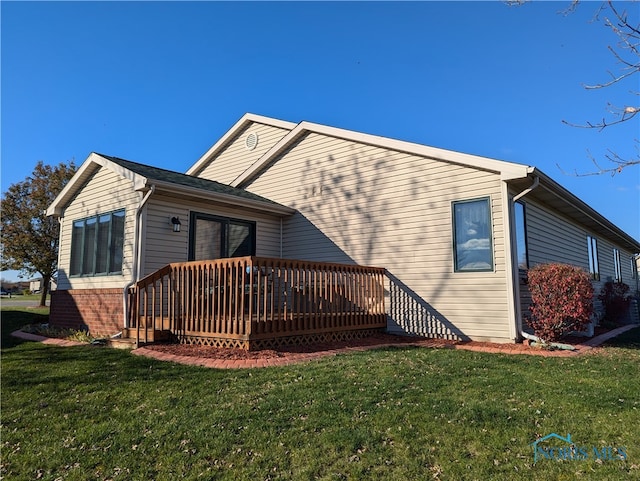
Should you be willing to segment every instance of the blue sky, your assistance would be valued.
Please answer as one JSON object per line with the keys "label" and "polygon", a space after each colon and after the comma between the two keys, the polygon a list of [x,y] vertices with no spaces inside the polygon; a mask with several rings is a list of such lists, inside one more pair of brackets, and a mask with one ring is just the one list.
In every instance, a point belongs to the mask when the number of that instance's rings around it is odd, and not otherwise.
{"label": "blue sky", "polygon": [[[608,102],[621,105],[630,90],[638,90],[638,77],[602,91],[586,91],[582,84],[605,81],[619,67],[606,48],[617,40],[602,22],[592,21],[600,2],[585,2],[571,15],[559,14],[569,2],[536,2],[514,9],[500,2],[318,2],[177,2],[1,2],[1,192],[30,174],[38,160],[53,164],[74,159],[78,165],[93,151],[184,172],[247,111],[295,122],[303,120],[489,157],[537,166],[634,237],[640,238],[640,168],[634,166],[615,176],[574,177],[560,171],[594,171],[588,153],[600,159],[609,148],[626,157],[635,156],[634,139],[639,138],[640,119],[601,132],[565,126],[562,119],[577,123],[601,120]],[[620,2],[638,18],[640,5]]]}

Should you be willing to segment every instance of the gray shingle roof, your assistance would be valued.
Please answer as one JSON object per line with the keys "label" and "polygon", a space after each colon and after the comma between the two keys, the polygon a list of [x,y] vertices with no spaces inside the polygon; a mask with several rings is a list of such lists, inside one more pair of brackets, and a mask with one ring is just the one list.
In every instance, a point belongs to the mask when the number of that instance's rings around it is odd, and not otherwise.
{"label": "gray shingle roof", "polygon": [[218,182],[147,165],[134,162],[116,157],[101,154],[98,155],[152,181],[157,181],[166,182],[215,193],[240,197],[245,199],[267,203],[273,205],[281,205],[267,198],[254,194],[243,189],[237,188]]}

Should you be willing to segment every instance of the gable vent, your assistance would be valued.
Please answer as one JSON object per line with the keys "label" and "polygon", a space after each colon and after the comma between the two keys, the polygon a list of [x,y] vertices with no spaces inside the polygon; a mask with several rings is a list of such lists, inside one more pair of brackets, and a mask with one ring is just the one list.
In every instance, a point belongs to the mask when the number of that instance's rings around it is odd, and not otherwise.
{"label": "gable vent", "polygon": [[245,140],[245,145],[246,149],[250,151],[255,149],[258,143],[258,134],[254,132],[250,132],[247,136]]}

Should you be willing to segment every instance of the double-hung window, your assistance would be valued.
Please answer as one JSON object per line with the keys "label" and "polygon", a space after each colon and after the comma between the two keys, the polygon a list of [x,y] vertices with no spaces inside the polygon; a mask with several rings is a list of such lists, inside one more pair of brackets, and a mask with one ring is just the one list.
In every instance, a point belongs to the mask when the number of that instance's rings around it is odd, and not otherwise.
{"label": "double-hung window", "polygon": [[492,236],[490,198],[484,198],[473,200],[452,202],[453,220],[454,254],[454,268],[456,272],[491,271],[493,267]]}
{"label": "double-hung window", "polygon": [[72,231],[70,276],[85,276],[117,274],[122,272],[124,233],[125,209],[73,221]]}
{"label": "double-hung window", "polygon": [[587,238],[587,242],[589,261],[589,270],[591,277],[595,280],[599,280],[600,278],[598,256],[597,242],[596,238],[588,235]]}

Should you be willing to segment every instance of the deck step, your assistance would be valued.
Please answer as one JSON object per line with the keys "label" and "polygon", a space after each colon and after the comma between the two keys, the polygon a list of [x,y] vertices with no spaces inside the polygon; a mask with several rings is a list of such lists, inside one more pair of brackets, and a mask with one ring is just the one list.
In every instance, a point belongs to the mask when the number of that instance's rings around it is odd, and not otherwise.
{"label": "deck step", "polygon": [[134,349],[137,347],[135,337],[134,339],[128,338],[114,338],[107,340],[106,345],[109,347],[120,349]]}
{"label": "deck step", "polygon": [[[171,339],[171,332],[167,330],[161,330],[147,329],[146,336],[146,342],[151,343],[161,341],[166,341]],[[138,330],[134,328],[129,329],[125,328],[122,332],[122,339],[131,340],[135,342]],[[145,332],[143,328],[139,332],[140,338],[140,342],[143,343],[145,342]]]}

